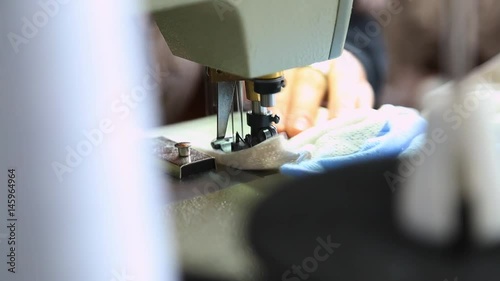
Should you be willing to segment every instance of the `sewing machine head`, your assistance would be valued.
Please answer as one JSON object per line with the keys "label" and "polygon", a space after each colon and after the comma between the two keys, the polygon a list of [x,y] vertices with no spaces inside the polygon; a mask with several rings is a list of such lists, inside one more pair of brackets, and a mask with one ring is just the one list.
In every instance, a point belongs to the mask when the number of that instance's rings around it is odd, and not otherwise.
{"label": "sewing machine head", "polygon": [[[213,148],[229,152],[251,147],[277,134],[276,128],[272,125],[279,122],[279,118],[267,109],[275,104],[275,95],[286,85],[282,70],[303,66],[337,57],[341,54],[346,36],[353,0],[297,0],[291,1],[285,0],[152,0],[153,16],[174,55],[193,61],[207,67],[207,78],[216,85],[217,99],[217,137],[212,143]],[[247,123],[251,128],[251,133],[245,136],[226,137],[226,130],[230,114],[233,110],[233,100],[236,95],[240,105],[243,92],[252,103],[252,111],[247,113]]]}

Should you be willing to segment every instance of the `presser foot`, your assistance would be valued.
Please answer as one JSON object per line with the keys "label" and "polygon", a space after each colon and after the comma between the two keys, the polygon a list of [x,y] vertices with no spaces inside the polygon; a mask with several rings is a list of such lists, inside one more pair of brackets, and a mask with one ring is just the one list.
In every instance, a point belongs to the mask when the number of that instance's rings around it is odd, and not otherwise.
{"label": "presser foot", "polygon": [[237,132],[235,137],[230,137],[218,138],[211,142],[212,148],[216,150],[220,150],[224,152],[235,152],[250,148],[271,138],[278,135],[276,127],[272,125],[273,121],[276,125],[280,120],[279,116],[275,115],[262,115],[250,113],[247,113],[247,123],[251,128],[251,134],[247,134],[244,138]]}

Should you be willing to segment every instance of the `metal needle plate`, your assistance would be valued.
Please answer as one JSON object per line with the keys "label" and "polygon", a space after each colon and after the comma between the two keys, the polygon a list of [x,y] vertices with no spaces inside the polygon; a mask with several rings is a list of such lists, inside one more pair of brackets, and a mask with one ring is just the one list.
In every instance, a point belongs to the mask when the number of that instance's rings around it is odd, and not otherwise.
{"label": "metal needle plate", "polygon": [[[179,154],[179,143],[173,141],[164,137],[159,137],[151,140],[153,145],[153,152],[159,163],[162,168],[165,169],[168,174],[175,178],[182,179],[192,175],[210,171],[216,169],[216,163],[214,158],[206,154],[191,148],[188,155],[184,156],[185,152]],[[187,143],[181,143],[184,145]]]}

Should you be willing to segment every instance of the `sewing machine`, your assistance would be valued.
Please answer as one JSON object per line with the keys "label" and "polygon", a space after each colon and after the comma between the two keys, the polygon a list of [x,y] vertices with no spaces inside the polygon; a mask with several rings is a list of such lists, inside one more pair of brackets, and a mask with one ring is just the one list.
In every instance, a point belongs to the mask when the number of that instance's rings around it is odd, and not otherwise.
{"label": "sewing machine", "polygon": [[[215,99],[217,111],[217,131],[215,139],[210,144],[215,149],[230,152],[245,149],[256,145],[276,135],[277,131],[274,125],[280,121],[280,117],[272,113],[268,108],[275,105],[275,97],[286,84],[283,74],[283,70],[304,66],[338,57],[343,49],[352,6],[352,0],[280,1],[216,0],[153,0],[151,4],[154,18],[174,55],[193,61],[207,67],[208,94]],[[235,100],[240,112],[243,107],[243,92],[251,103],[251,109],[246,115],[246,122],[251,131],[245,135],[242,124],[240,132],[226,137],[229,120],[234,108]],[[174,152],[173,157],[178,157]]]}

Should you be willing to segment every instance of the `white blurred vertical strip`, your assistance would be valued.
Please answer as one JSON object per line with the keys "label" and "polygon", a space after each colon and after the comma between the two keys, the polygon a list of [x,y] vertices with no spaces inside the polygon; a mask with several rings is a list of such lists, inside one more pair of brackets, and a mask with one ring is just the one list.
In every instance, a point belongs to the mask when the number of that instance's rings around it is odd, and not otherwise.
{"label": "white blurred vertical strip", "polygon": [[169,223],[161,216],[162,203],[167,202],[166,185],[153,169],[146,151],[140,146],[141,134],[146,126],[153,123],[155,115],[154,103],[158,88],[153,66],[147,64],[147,46],[139,4],[133,0],[84,1],[66,0],[41,0],[37,1],[3,1],[0,5],[2,54],[8,69],[7,78],[1,90],[0,219],[0,235],[4,229],[7,214],[6,189],[7,168],[16,168],[17,177],[16,274],[8,273],[6,264],[7,244],[0,242],[0,280],[57,280],[86,281],[91,280],[114,281],[173,280],[178,278],[175,250]]}
{"label": "white blurred vertical strip", "polygon": [[[495,129],[493,121],[495,116],[494,107],[494,89],[486,85],[466,85],[460,82],[455,89],[455,104],[470,105],[472,100],[475,104],[475,108],[465,120],[460,132],[460,144],[459,150],[460,173],[464,195],[469,207],[471,222],[471,233],[476,242],[483,246],[491,246],[500,243],[500,178],[498,174],[500,170],[500,161],[495,153],[496,149]],[[450,15],[451,19],[450,38],[453,43],[450,50],[449,65],[454,78],[457,82],[473,69],[478,54],[479,18],[479,1],[455,0]],[[473,96],[487,97],[480,99]],[[486,80],[478,83],[487,83]]]}

